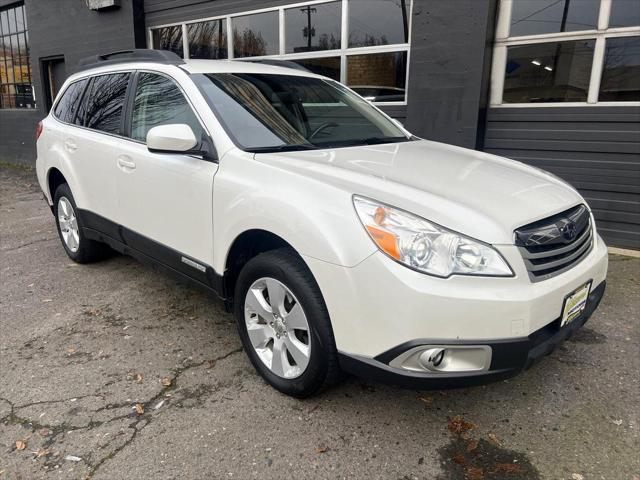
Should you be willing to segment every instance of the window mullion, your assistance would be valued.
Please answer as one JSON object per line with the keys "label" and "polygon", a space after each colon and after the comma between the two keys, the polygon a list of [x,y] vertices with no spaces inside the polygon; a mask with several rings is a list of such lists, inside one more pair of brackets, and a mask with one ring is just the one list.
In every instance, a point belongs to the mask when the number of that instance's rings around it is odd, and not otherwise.
{"label": "window mullion", "polygon": [[602,31],[607,29],[609,25],[610,14],[611,10],[612,0],[601,0],[599,15],[598,22],[598,30]]}
{"label": "window mullion", "polygon": [[503,44],[497,44],[495,47],[492,62],[492,76],[490,92],[490,105],[498,105],[503,103],[503,90],[505,81],[505,77],[507,56],[507,46]]}
{"label": "window mullion", "polygon": [[188,33],[187,26],[184,22],[181,26],[183,45],[183,58],[185,59],[189,59],[189,52]]}
{"label": "window mullion", "polygon": [[285,28],[285,12],[284,8],[280,8],[279,11],[279,55],[284,55],[286,50],[286,43],[285,45],[286,40],[285,35],[286,35]]}
{"label": "window mullion", "polygon": [[499,7],[499,15],[497,24],[496,29],[496,39],[499,40],[507,39],[509,37],[510,29],[510,24],[512,13],[512,4],[513,0],[501,0]]}
{"label": "window mullion", "polygon": [[348,47],[348,41],[349,37],[348,31],[349,27],[348,16],[348,0],[342,0],[341,34],[341,39],[340,76],[340,82],[346,85],[347,79],[347,63],[346,50]]}
{"label": "window mullion", "polygon": [[605,51],[605,36],[601,33],[596,40],[594,51],[594,55],[590,80],[590,85],[588,95],[588,103],[593,104],[597,103],[598,99],[600,86],[604,63]]}
{"label": "window mullion", "polygon": [[227,54],[228,59],[234,59],[234,39],[232,21],[232,17],[226,17],[227,31],[227,36],[228,56]]}

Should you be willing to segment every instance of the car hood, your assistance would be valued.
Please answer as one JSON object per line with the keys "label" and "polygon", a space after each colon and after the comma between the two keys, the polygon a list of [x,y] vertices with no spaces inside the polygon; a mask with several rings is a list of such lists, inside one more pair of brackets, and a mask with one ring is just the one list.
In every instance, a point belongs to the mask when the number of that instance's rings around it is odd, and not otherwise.
{"label": "car hood", "polygon": [[256,155],[256,159],[348,190],[354,194],[365,196],[410,211],[445,227],[486,242],[496,244],[513,244],[513,231],[521,226],[565,210],[585,201],[572,187],[551,174],[512,160],[476,151],[424,140],[401,143],[322,150],[301,151]]}

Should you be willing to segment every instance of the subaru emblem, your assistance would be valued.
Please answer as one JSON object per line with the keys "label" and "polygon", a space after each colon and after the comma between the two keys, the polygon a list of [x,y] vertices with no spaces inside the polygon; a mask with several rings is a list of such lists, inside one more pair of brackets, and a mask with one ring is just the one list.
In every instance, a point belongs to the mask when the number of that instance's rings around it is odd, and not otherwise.
{"label": "subaru emblem", "polygon": [[566,240],[572,240],[576,237],[577,231],[577,227],[575,222],[573,221],[568,221],[561,229],[561,231],[563,235]]}

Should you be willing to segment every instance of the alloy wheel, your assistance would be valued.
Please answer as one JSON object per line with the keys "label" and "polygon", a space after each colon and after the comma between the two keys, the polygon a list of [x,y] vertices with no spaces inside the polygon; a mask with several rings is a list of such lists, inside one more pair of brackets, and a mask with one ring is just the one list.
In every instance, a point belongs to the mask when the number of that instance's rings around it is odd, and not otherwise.
{"label": "alloy wheel", "polygon": [[245,298],[244,309],[245,322],[250,342],[261,361],[275,374],[283,378],[290,379],[298,377],[304,373],[309,362],[311,349],[310,330],[306,315],[301,305],[288,287],[276,279],[265,277],[255,281],[248,290]]}
{"label": "alloy wheel", "polygon": [[62,237],[65,244],[70,251],[74,253],[78,251],[79,245],[79,230],[75,212],[69,200],[65,197],[61,197],[58,201],[58,220]]}

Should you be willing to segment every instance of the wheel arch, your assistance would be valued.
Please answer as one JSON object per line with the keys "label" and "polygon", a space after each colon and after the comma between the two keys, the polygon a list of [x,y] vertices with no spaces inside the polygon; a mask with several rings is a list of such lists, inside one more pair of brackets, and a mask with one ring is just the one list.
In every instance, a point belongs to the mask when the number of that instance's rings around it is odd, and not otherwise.
{"label": "wheel arch", "polygon": [[49,197],[53,203],[56,189],[61,185],[68,182],[63,173],[59,169],[55,167],[51,167],[47,172],[47,185]]}
{"label": "wheel arch", "polygon": [[224,295],[229,302],[232,302],[234,294],[236,281],[240,272],[246,263],[260,254],[268,251],[283,248],[288,248],[300,256],[299,252],[288,242],[278,235],[272,232],[257,228],[244,231],[236,236],[228,250],[224,264],[224,277],[223,281]]}

